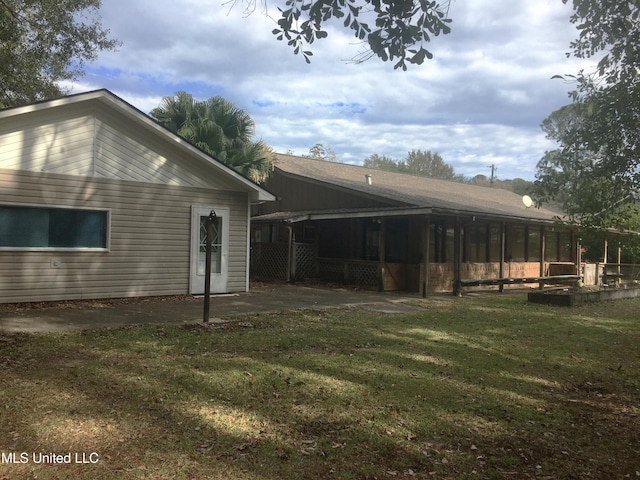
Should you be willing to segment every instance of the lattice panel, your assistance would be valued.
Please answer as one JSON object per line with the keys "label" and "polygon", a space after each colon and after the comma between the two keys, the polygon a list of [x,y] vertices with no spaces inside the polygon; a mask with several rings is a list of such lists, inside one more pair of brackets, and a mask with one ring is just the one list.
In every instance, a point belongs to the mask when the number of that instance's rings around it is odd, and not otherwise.
{"label": "lattice panel", "polygon": [[374,286],[378,285],[378,267],[377,263],[348,262],[349,261],[339,262],[334,262],[318,261],[318,271],[320,278],[326,281],[351,284],[351,285]]}
{"label": "lattice panel", "polygon": [[314,245],[297,243],[293,245],[295,246],[294,264],[295,280],[300,281],[309,278],[313,278],[317,276],[318,266],[317,268],[316,250]]}
{"label": "lattice panel", "polygon": [[318,275],[322,280],[330,282],[343,283],[345,282],[344,273],[344,267],[342,263],[324,262],[318,261]]}
{"label": "lattice panel", "polygon": [[288,246],[286,243],[253,243],[252,248],[250,262],[251,267],[250,272],[251,276],[268,279],[287,280]]}
{"label": "lattice panel", "polygon": [[366,286],[376,286],[378,283],[378,266],[369,264],[348,264],[348,272],[347,283]]}

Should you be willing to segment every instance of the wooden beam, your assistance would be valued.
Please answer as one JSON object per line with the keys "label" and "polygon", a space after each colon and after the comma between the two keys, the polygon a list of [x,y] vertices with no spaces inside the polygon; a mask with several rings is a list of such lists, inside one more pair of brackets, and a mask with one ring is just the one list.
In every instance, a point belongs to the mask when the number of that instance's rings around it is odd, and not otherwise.
{"label": "wooden beam", "polygon": [[454,230],[454,276],[453,295],[458,297],[461,293],[461,266],[462,262],[461,233],[460,218],[456,216],[456,220]]}
{"label": "wooden beam", "polygon": [[380,224],[379,237],[379,257],[378,280],[378,291],[383,292],[384,290],[385,262],[385,252],[386,248],[385,244],[386,236],[386,222],[384,217],[379,219]]}
{"label": "wooden beam", "polygon": [[291,282],[292,277],[293,261],[294,248],[293,245],[293,229],[292,225],[287,225],[288,237],[288,246],[287,263],[286,282]]}
{"label": "wooden beam", "polygon": [[[504,279],[504,267],[506,256],[506,223],[503,221],[501,224],[501,243],[500,254],[499,277]],[[503,292],[504,286],[501,282],[500,287],[500,292]]]}
{"label": "wooden beam", "polygon": [[430,254],[430,216],[426,216],[424,223],[424,231],[423,236],[424,244],[423,253],[424,257],[423,262],[424,268],[423,277],[423,281],[422,296],[425,297],[428,295],[429,262]]}
{"label": "wooden beam", "polygon": [[[545,273],[545,262],[546,246],[546,242],[545,227],[541,225],[540,232],[540,277],[544,279]],[[545,282],[542,280],[539,284],[539,289],[542,290],[544,289]]]}

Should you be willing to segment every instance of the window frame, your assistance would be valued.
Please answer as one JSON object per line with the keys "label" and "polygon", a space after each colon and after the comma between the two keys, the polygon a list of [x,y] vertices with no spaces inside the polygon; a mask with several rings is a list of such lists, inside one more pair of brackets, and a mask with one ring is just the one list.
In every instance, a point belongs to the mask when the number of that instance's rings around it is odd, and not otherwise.
{"label": "window frame", "polygon": [[0,207],[19,208],[25,208],[49,210],[89,211],[94,212],[101,212],[106,214],[105,247],[70,247],[50,246],[46,247],[40,246],[27,247],[9,246],[0,246],[0,252],[7,251],[34,252],[111,252],[111,222],[112,212],[110,208],[75,207],[64,205],[38,204],[2,202]]}

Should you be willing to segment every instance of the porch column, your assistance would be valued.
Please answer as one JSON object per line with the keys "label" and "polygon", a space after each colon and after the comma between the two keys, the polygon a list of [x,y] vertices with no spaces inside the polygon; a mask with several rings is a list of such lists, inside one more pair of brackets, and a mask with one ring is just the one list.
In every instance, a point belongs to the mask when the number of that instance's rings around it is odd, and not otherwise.
{"label": "porch column", "polygon": [[383,217],[379,219],[380,224],[379,237],[379,257],[378,280],[378,291],[383,292],[384,290],[385,261],[385,253],[386,225],[385,218]]}
{"label": "porch column", "polygon": [[[506,253],[505,255],[506,243],[506,222],[503,221],[501,224],[501,240],[500,257],[499,274],[499,278],[504,278],[504,268]],[[500,283],[499,287],[499,291],[502,292],[504,291],[504,284]]]}
{"label": "porch column", "polygon": [[428,286],[430,249],[430,215],[425,218],[424,224],[423,241],[424,239],[423,257],[424,255],[423,262],[424,266],[423,279],[423,283],[422,296],[426,297],[428,293]]}
{"label": "porch column", "polygon": [[607,266],[608,258],[608,241],[605,237],[603,244],[603,273],[602,278],[600,282],[600,284],[606,283]]}
{"label": "porch column", "polygon": [[[546,244],[545,225],[541,226],[540,247],[540,277],[545,277],[545,262],[546,248]],[[545,281],[541,280],[539,284],[539,290],[543,290],[545,285]]]}
{"label": "porch column", "polygon": [[581,238],[578,237],[576,244],[576,268],[577,274],[580,278],[579,277],[579,281],[582,280],[581,257]]}
{"label": "porch column", "polygon": [[293,228],[291,225],[287,225],[288,239],[288,244],[287,265],[286,278],[286,282],[290,282],[292,277],[293,261],[294,248],[293,245]]}
{"label": "porch column", "polygon": [[620,281],[622,280],[621,275],[621,244],[622,243],[618,242],[617,255],[617,266],[616,275],[617,273],[616,280],[616,285],[617,285],[622,282]]}
{"label": "porch column", "polygon": [[457,216],[454,231],[454,276],[453,295],[457,296],[461,295],[461,258],[462,254],[461,241],[461,231],[460,220]]}

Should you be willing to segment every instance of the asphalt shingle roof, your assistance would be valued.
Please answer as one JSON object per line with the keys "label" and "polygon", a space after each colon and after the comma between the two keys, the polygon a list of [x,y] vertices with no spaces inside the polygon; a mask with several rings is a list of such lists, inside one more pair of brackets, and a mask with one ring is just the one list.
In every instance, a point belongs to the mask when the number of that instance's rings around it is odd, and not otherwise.
{"label": "asphalt shingle roof", "polygon": [[[442,213],[461,213],[482,216],[519,218],[525,220],[552,221],[557,220],[561,213],[544,208],[526,207],[520,195],[504,189],[484,187],[414,175],[384,171],[360,166],[294,156],[277,154],[275,168],[286,174],[302,177],[311,181],[329,184],[367,195],[372,195],[391,202],[398,206],[429,208]],[[367,184],[367,175],[371,176],[371,184]]]}

